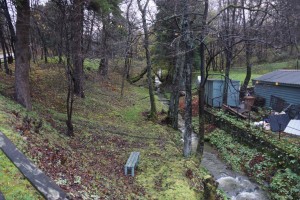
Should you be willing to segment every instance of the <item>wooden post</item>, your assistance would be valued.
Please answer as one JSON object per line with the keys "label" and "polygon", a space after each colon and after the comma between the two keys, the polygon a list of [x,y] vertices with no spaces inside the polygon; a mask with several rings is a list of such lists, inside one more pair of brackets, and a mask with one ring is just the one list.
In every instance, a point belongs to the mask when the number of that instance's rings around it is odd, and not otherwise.
{"label": "wooden post", "polygon": [[249,111],[248,116],[248,122],[250,126],[250,123],[251,111]]}
{"label": "wooden post", "polygon": [[279,139],[280,141],[281,131],[281,124],[279,124]]}

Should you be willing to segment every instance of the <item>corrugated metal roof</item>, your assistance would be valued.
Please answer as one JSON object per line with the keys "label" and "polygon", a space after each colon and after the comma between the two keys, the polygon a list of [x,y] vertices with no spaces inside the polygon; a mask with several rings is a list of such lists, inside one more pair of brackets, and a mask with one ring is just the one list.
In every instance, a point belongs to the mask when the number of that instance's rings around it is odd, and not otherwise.
{"label": "corrugated metal roof", "polygon": [[287,126],[284,131],[284,132],[296,135],[299,135],[300,137],[300,120],[290,120],[289,124]]}
{"label": "corrugated metal roof", "polygon": [[289,85],[293,85],[299,87],[300,87],[300,70],[278,70],[271,72],[254,79],[252,80],[257,81],[258,81],[274,83]]}

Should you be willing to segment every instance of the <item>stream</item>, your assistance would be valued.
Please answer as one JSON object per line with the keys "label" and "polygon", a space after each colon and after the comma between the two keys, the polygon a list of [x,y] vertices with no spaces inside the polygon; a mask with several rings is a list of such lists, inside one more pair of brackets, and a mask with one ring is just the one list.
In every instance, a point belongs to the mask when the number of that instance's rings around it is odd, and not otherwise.
{"label": "stream", "polygon": [[[235,200],[265,200],[269,199],[266,192],[261,189],[257,184],[253,182],[246,176],[240,173],[235,172],[228,167],[218,156],[218,152],[209,144],[205,142],[203,158],[201,164],[201,165],[207,169],[218,183],[218,188],[224,191],[230,199]],[[170,100],[166,99],[160,91],[159,88],[160,83],[157,76],[155,80],[155,85],[157,89],[157,94],[160,101],[166,105],[168,105],[169,101]],[[196,152],[198,142],[198,138],[196,134],[192,132],[192,151]],[[184,128],[184,121],[180,114],[179,117],[178,124],[181,132],[182,138],[183,142]]]}
{"label": "stream", "polygon": [[[233,200],[265,200],[269,199],[265,191],[261,190],[258,184],[255,183],[248,179],[248,177],[240,173],[236,172],[232,170],[218,157],[218,153],[209,143],[205,143],[204,147],[203,158],[201,164],[204,168],[206,168],[218,183],[218,188],[224,191],[227,195],[227,196]],[[196,134],[192,132],[192,152],[196,152],[198,142],[198,138]],[[184,129],[184,120],[179,116],[179,128],[182,134],[182,139],[183,141]]]}
{"label": "stream", "polygon": [[265,191],[261,190],[258,185],[250,180],[242,174],[232,171],[223,161],[219,159],[217,155],[217,151],[211,147],[208,143],[205,143],[204,149],[204,153],[201,165],[206,168],[214,177],[217,182],[219,183],[218,188],[223,190],[227,195],[229,197],[233,200],[265,200],[269,199]]}

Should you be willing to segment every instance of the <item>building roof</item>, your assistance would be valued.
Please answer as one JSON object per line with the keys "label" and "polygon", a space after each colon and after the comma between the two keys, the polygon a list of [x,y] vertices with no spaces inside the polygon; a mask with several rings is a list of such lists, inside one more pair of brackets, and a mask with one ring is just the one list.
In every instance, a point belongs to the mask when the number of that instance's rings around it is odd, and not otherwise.
{"label": "building roof", "polygon": [[285,85],[297,87],[300,87],[300,70],[277,70],[263,75],[257,78],[253,79],[255,81],[269,83],[277,83],[280,85]]}
{"label": "building roof", "polygon": [[284,131],[284,132],[296,135],[299,135],[300,137],[300,120],[290,120],[289,124],[287,126]]}

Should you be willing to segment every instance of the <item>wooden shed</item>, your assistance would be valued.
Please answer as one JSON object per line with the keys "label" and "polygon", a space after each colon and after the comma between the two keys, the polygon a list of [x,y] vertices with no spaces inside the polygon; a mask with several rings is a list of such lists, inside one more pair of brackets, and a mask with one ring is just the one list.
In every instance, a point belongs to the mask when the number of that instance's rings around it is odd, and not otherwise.
{"label": "wooden shed", "polygon": [[[225,80],[213,79],[208,79],[205,85],[205,100],[207,104],[213,107],[221,107],[223,103],[223,92]],[[236,80],[231,80],[228,84],[228,89],[227,104],[230,106],[237,107],[239,104],[239,92],[240,82]]]}
{"label": "wooden shed", "polygon": [[255,94],[261,97],[265,98],[266,102],[265,106],[269,107],[275,98],[278,99],[283,100],[285,104],[291,104],[296,105],[300,104],[300,70],[278,70],[266,74],[252,80],[253,81],[254,89]]}

